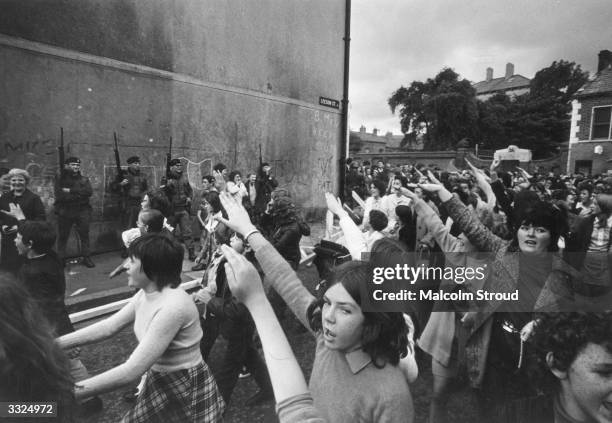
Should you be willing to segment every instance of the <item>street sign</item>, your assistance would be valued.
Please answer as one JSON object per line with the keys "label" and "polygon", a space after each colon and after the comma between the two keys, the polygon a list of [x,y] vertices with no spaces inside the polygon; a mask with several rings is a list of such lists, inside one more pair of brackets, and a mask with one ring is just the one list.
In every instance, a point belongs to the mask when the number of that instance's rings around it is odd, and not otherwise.
{"label": "street sign", "polygon": [[319,97],[319,104],[323,106],[331,107],[332,108],[339,109],[340,103],[338,100],[331,99],[323,97]]}

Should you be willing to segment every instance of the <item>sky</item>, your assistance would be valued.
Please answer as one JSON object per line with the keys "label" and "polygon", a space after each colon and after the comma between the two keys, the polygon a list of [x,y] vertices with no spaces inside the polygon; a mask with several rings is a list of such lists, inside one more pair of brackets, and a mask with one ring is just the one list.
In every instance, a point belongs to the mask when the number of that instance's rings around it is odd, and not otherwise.
{"label": "sky", "polygon": [[398,116],[391,113],[387,100],[401,85],[408,86],[415,80],[422,81],[434,76],[445,67],[451,67],[464,78],[474,82],[484,80],[487,66],[494,69],[494,78],[504,76],[507,62],[514,63],[515,73],[530,78],[539,70],[561,59],[573,61],[592,74],[596,71],[599,50],[612,50],[612,0],[352,0],[349,99],[349,128],[356,131],[363,124],[369,133],[376,127],[381,135],[389,131],[397,135],[401,134]]}

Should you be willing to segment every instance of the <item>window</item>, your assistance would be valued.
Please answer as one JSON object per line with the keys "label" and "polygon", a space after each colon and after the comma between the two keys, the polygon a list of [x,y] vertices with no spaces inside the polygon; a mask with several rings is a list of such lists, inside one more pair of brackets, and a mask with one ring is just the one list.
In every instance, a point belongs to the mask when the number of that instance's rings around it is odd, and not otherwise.
{"label": "window", "polygon": [[592,130],[591,135],[591,139],[610,139],[611,136],[610,131],[611,130],[612,106],[607,106],[605,107],[597,107],[593,109]]}
{"label": "window", "polygon": [[590,160],[576,160],[575,163],[575,173],[582,173],[585,175],[591,175],[592,169],[592,161]]}

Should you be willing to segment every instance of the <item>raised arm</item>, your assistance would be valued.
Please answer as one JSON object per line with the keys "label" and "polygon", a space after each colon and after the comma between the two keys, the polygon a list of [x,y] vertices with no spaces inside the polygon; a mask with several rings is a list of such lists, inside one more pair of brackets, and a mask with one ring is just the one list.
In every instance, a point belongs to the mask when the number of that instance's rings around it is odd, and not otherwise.
{"label": "raised arm", "polygon": [[496,197],[486,176],[481,170],[477,168],[471,163],[466,159],[466,161],[470,167],[473,174],[476,180],[477,186],[481,188],[487,198],[487,205],[491,210],[496,204]]}
{"label": "raised arm", "polygon": [[[499,250],[504,242],[481,223],[479,219],[456,197],[454,196],[441,185],[436,183],[431,184],[418,184],[421,188],[427,191],[437,193],[440,199],[443,203],[449,215],[471,242],[479,251],[488,252],[495,252]],[[434,179],[435,183],[439,181]]]}
{"label": "raised arm", "polygon": [[326,193],[325,196],[327,204],[328,210],[339,217],[339,223],[344,235],[345,241],[345,246],[349,251],[353,260],[360,260],[362,252],[367,252],[367,243],[363,234],[358,227],[343,208],[339,200],[331,193]]}
{"label": "raised arm", "polygon": [[[229,286],[234,296],[247,307],[253,318],[259,334],[269,375],[278,407],[279,418],[281,423],[288,421],[323,422],[314,407],[304,376],[285,335],[264,292],[257,270],[243,256],[223,244],[221,248],[227,260],[225,268]],[[294,419],[299,415],[299,420]]]}
{"label": "raised arm", "polygon": [[305,288],[295,272],[276,250],[255,227],[251,222],[247,212],[241,203],[226,193],[220,193],[220,199],[228,215],[228,221],[222,217],[216,217],[230,228],[244,236],[254,251],[255,255],[269,282],[279,294],[306,328],[310,331],[310,326],[307,315],[308,308],[316,298]]}
{"label": "raised arm", "polygon": [[442,221],[432,208],[424,201],[416,197],[416,194],[414,200],[414,209],[416,213],[422,216],[429,233],[441,248],[443,252],[453,252],[462,251],[464,244],[460,239],[450,234],[450,230],[446,227]]}

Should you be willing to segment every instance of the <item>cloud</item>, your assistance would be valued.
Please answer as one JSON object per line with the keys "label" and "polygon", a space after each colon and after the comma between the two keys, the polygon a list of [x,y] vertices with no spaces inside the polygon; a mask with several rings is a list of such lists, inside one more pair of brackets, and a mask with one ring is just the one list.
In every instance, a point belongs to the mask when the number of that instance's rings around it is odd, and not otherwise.
{"label": "cloud", "polygon": [[610,0],[468,0],[461,2],[449,0],[354,0],[352,4],[350,94],[350,127],[354,129],[364,123],[370,131],[373,126],[384,132],[391,131],[399,133],[399,119],[391,113],[386,101],[400,85],[408,86],[413,80],[422,80],[434,76],[445,66],[451,67],[463,77],[475,82],[484,79],[486,67],[492,67],[496,76],[504,75],[506,62],[514,62],[515,72],[530,78],[540,69],[549,65],[555,60],[563,59],[579,63],[584,70],[596,71],[597,53],[604,49],[612,49],[612,33]]}

